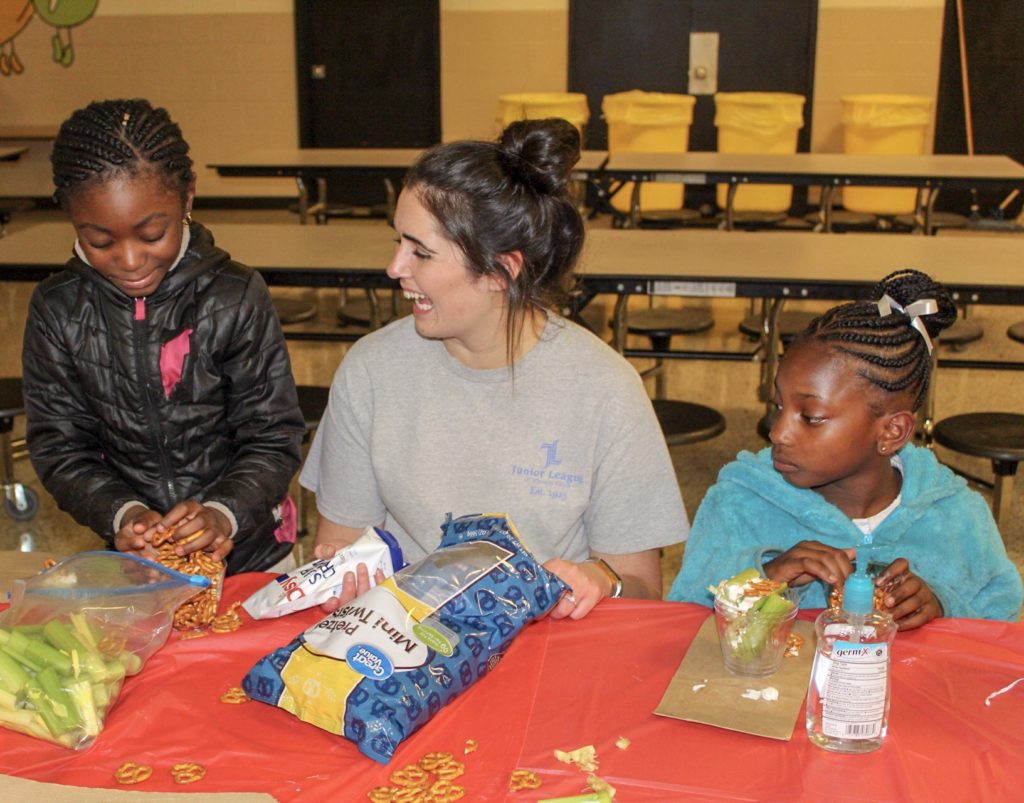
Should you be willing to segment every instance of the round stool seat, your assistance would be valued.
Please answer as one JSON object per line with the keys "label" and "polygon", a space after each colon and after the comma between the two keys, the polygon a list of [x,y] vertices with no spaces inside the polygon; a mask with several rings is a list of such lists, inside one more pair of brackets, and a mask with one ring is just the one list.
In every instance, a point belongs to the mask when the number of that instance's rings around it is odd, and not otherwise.
{"label": "round stool seat", "polygon": [[668,350],[670,338],[674,335],[698,333],[710,329],[714,324],[713,316],[708,310],[696,308],[655,308],[638,311],[629,315],[627,328],[630,333],[647,336],[651,339],[652,345],[656,350]]}
{"label": "round stool seat", "polygon": [[307,432],[305,440],[308,440],[309,433],[316,429],[327,406],[329,398],[329,387],[298,385],[297,387],[299,406],[302,413]]}
{"label": "round stool seat", "polygon": [[959,318],[952,325],[940,333],[938,339],[940,344],[959,347],[983,338],[983,330],[981,326],[970,320]]}
{"label": "round stool seat", "polygon": [[24,414],[23,383],[20,377],[0,378],[0,417],[9,419],[15,416]]}
{"label": "round stool seat", "polygon": [[299,299],[274,297],[273,303],[281,324],[292,324],[310,320],[316,316],[316,308],[313,303]]}
{"label": "round stool seat", "polygon": [[657,210],[641,211],[638,223],[638,228],[655,229],[669,229],[681,227],[700,218],[700,213],[692,209],[682,208],[673,210]]}
{"label": "round stool seat", "polygon": [[[778,323],[780,339],[784,344],[788,344],[810,324],[815,318],[819,317],[819,313],[800,311],[784,311],[779,314]],[[760,338],[763,332],[762,327],[762,315],[751,315],[744,318],[739,325],[740,331],[754,339]]]}
{"label": "round stool seat", "polygon": [[667,444],[671,446],[690,444],[708,440],[724,432],[726,425],[724,417],[715,409],[699,404],[676,400],[653,399],[652,403]]}
{"label": "round stool seat", "polygon": [[941,420],[935,425],[933,433],[935,441],[941,445],[959,452],[996,461],[1016,463],[1024,459],[1024,415],[1011,413],[982,412],[956,415]]}
{"label": "round stool seat", "polygon": [[1016,341],[1024,343],[1024,321],[1021,321],[1010,326],[1007,331],[1008,337]]}
{"label": "round stool seat", "polygon": [[[933,212],[930,217],[930,224],[932,229],[953,228],[963,228],[967,226],[968,218],[959,214],[948,212]],[[893,219],[895,223],[911,228],[917,228],[918,224],[918,220],[914,214],[896,215]]]}
{"label": "round stool seat", "polygon": [[367,328],[371,325],[372,312],[369,301],[363,298],[352,299],[350,297],[337,312],[338,325],[342,327],[351,326]]}
{"label": "round stool seat", "polygon": [[733,221],[734,225],[771,225],[780,223],[786,220],[788,216],[786,212],[774,212],[750,210],[744,211],[737,211],[733,213]]}
{"label": "round stool seat", "polygon": [[[875,229],[878,225],[878,219],[876,215],[869,213],[863,213],[840,209],[834,209],[829,212],[831,226],[835,229],[855,228],[860,229]],[[824,226],[824,219],[821,211],[809,212],[804,217],[805,221],[815,226]]]}

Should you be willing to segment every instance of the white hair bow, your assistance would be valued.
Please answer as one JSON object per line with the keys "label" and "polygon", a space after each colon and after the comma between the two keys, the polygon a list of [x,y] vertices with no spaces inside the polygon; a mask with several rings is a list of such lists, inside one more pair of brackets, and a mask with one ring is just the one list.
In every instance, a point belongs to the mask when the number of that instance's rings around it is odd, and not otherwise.
{"label": "white hair bow", "polygon": [[910,304],[905,308],[885,293],[877,302],[880,317],[885,317],[892,314],[893,310],[906,314],[910,319],[910,325],[919,332],[925,341],[929,355],[933,350],[933,345],[925,325],[920,317],[938,312],[939,308],[936,300],[932,298],[918,300]]}

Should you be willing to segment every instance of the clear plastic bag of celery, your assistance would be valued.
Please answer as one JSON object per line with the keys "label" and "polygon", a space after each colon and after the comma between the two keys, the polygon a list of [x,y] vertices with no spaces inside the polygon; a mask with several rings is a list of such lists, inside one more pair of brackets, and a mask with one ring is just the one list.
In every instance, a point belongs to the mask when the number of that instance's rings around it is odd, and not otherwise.
{"label": "clear plastic bag of celery", "polygon": [[0,726],[74,749],[86,748],[96,739],[126,677],[139,673],[147,659],[165,643],[171,631],[173,611],[184,601],[210,585],[207,577],[186,575],[130,554],[110,551],[93,551],[75,554],[31,578],[14,582],[10,608],[0,615]]}

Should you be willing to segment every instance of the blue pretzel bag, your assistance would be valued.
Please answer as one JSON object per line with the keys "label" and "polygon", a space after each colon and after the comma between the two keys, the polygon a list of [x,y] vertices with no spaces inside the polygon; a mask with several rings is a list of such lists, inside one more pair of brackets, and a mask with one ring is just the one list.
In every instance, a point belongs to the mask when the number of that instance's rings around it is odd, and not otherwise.
{"label": "blue pretzel bag", "polygon": [[399,743],[432,718],[445,705],[494,668],[522,628],[550,611],[569,587],[543,568],[523,545],[511,521],[501,513],[446,519],[439,547],[422,560],[403,569],[299,635],[295,640],[261,658],[241,682],[249,697],[283,708],[305,721],[353,741],[366,756],[387,764]]}

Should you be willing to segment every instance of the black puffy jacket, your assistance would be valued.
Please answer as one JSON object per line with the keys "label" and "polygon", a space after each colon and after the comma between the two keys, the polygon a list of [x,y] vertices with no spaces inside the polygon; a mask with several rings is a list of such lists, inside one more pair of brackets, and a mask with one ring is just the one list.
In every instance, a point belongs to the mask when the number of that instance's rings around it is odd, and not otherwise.
{"label": "black puffy jacket", "polygon": [[[62,509],[112,543],[114,514],[126,503],[138,499],[161,514],[187,498],[221,503],[233,512],[238,524],[234,548],[228,557],[228,573],[266,569],[286,554],[291,545],[275,540],[273,508],[286,497],[290,481],[299,464],[304,427],[285,342],[263,278],[215,246],[209,230],[194,222],[186,253],[153,294],[141,302],[131,298],[77,257],[70,259],[65,270],[41,283],[34,292],[25,333],[23,363],[28,445],[34,469]],[[160,366],[162,347],[176,338],[189,345],[178,382],[166,394]]]}

